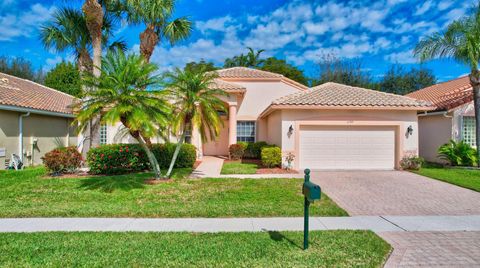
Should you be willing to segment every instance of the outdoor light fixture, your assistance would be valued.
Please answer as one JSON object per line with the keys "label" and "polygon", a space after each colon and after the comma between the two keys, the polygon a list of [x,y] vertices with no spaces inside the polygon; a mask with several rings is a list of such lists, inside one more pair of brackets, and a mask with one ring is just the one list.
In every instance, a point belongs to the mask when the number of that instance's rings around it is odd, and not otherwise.
{"label": "outdoor light fixture", "polygon": [[407,137],[412,135],[413,133],[413,127],[410,125],[407,129],[406,135]]}
{"label": "outdoor light fixture", "polygon": [[290,137],[293,133],[294,129],[292,125],[291,124],[287,133],[287,136]]}

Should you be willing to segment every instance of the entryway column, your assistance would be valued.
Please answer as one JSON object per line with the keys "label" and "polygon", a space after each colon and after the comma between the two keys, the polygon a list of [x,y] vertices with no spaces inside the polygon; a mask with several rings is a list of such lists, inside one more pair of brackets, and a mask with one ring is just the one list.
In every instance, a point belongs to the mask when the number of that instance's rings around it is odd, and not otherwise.
{"label": "entryway column", "polygon": [[200,134],[199,129],[194,125],[192,129],[191,138],[191,144],[195,146],[197,150],[197,159],[202,159],[203,155],[203,146]]}
{"label": "entryway column", "polygon": [[236,119],[237,113],[237,104],[236,102],[234,103],[229,103],[229,145],[236,144],[237,142],[237,117]]}

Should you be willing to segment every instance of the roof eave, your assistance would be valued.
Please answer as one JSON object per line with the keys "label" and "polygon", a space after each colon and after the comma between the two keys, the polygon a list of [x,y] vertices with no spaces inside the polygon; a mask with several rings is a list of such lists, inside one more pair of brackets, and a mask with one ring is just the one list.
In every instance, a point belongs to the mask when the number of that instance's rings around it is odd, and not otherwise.
{"label": "roof eave", "polygon": [[27,113],[29,112],[35,114],[51,116],[62,117],[71,118],[75,118],[75,115],[72,113],[66,113],[50,111],[37,109],[25,107],[8,105],[4,105],[0,104],[0,110],[3,110],[15,112],[22,112]]}

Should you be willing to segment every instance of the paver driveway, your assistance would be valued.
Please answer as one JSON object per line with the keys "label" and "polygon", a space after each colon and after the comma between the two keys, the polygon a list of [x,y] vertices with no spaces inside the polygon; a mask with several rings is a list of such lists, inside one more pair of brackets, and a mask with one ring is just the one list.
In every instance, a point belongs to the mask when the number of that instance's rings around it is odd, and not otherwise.
{"label": "paver driveway", "polygon": [[400,171],[312,171],[311,180],[321,186],[323,191],[351,215],[476,215],[480,215],[480,193],[439,181],[408,172]]}

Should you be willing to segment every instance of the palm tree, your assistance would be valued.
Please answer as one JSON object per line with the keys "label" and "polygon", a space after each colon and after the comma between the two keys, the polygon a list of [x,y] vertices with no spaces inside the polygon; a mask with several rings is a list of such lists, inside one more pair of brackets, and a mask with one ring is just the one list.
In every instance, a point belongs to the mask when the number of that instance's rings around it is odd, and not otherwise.
{"label": "palm tree", "polygon": [[85,0],[85,1],[82,7],[82,10],[85,16],[86,26],[88,30],[92,42],[93,52],[93,65],[97,67],[93,69],[93,75],[99,78],[100,74],[102,57],[102,31],[104,20],[104,11],[102,5],[96,0]]}
{"label": "palm tree", "polygon": [[[413,53],[423,61],[436,58],[451,58],[470,67],[470,73],[469,75],[470,83],[473,89],[474,104],[476,127],[476,141],[477,147],[480,146],[480,73],[478,68],[478,64],[480,60],[480,0],[472,11],[470,15],[455,21],[448,25],[446,31],[442,33],[435,33],[421,40],[417,45]],[[480,166],[480,150],[477,150],[477,156],[478,160],[477,165]]]}
{"label": "palm tree", "polygon": [[215,88],[215,81],[216,73],[212,72],[182,70],[178,68],[173,72],[166,74],[166,82],[165,86],[173,104],[175,117],[173,124],[173,130],[181,135],[179,140],[167,173],[165,177],[170,177],[172,171],[176,161],[177,156],[184,141],[186,133],[194,129],[198,129],[202,140],[204,143],[207,139],[214,140],[219,134],[223,123],[218,112],[226,112],[225,103],[218,97],[226,96],[225,91]]}
{"label": "palm tree", "polygon": [[100,123],[113,124],[120,121],[132,137],[136,139],[145,151],[155,175],[155,179],[161,179],[160,167],[157,160],[145,142],[145,139],[155,136],[161,126],[167,123],[166,119],[170,111],[170,106],[165,99],[165,92],[154,88],[160,83],[160,77],[153,74],[159,70],[156,65],[146,62],[141,55],[126,55],[122,52],[113,52],[109,51],[102,61],[102,66],[100,70],[100,77],[89,75],[85,77],[84,81],[87,86],[97,89],[86,93],[86,99],[76,107],[78,112],[76,118],[80,132],[88,127],[90,121],[95,118],[99,118]]}
{"label": "palm tree", "polygon": [[175,0],[127,0],[126,11],[128,21],[133,24],[144,24],[146,27],[144,31],[140,34],[140,53],[149,62],[156,45],[158,45],[162,38],[168,39],[171,45],[175,44],[177,42],[185,39],[190,35],[192,27],[192,22],[185,17],[176,18],[172,20],[173,13],[175,4]]}
{"label": "palm tree", "polygon": [[244,67],[259,68],[265,61],[264,59],[260,59],[260,55],[266,50],[259,50],[255,52],[255,50],[250,47],[246,47],[249,51],[245,56],[242,52],[242,54],[235,56],[232,58],[227,58],[224,63],[224,67],[227,68],[235,67],[239,66]]}

